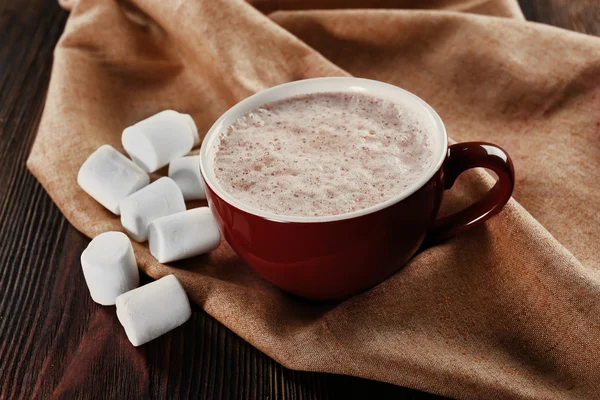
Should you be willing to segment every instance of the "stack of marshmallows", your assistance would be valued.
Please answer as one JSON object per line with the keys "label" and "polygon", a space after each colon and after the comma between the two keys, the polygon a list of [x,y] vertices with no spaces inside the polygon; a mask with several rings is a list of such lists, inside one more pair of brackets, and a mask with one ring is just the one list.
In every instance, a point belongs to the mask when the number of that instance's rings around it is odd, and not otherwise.
{"label": "stack of marshmallows", "polygon": [[[109,145],[103,145],[90,155],[79,170],[77,181],[81,188],[104,207],[116,215],[120,215],[123,228],[130,237],[139,242],[149,241],[150,252],[159,262],[166,263],[206,253],[218,247],[220,240],[219,230],[208,208],[204,207],[186,210],[185,200],[205,199],[199,169],[199,156],[186,156],[200,141],[196,126],[190,115],[166,110],[125,129],[122,135],[122,143],[131,160]],[[129,236],[121,232],[105,232],[94,238],[81,256],[82,268],[92,299],[102,305],[116,305],[117,316],[132,344],[139,346],[183,324],[191,315],[190,305],[184,290],[175,275],[169,275],[139,288],[139,272]],[[150,183],[149,174],[169,164],[168,176]]]}

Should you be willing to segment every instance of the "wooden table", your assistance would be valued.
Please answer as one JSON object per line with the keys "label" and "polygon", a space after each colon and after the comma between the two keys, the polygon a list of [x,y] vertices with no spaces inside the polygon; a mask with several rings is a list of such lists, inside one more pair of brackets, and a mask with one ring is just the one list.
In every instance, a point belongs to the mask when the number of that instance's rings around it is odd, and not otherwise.
{"label": "wooden table", "polygon": [[[52,61],[52,52],[65,24],[67,13],[58,7],[56,0],[0,1],[0,399],[59,398],[135,399],[140,398],[198,398],[283,399],[367,398],[377,391],[379,398],[439,398],[429,394],[381,383],[350,377],[292,371],[284,368],[255,349],[197,307],[190,321],[180,328],[136,350],[120,335],[106,334],[121,329],[111,308],[99,307],[90,300],[80,267],[79,256],[89,240],[72,228],[25,166],[42,109]],[[600,28],[600,2],[596,0],[520,0],[523,10],[528,19],[598,35]]]}

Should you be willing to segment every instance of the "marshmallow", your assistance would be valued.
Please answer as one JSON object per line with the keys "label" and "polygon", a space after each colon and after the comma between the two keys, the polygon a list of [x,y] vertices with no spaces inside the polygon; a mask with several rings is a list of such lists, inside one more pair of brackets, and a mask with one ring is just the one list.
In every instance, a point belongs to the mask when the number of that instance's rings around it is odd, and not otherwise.
{"label": "marshmallow", "polygon": [[206,198],[204,190],[201,184],[201,177],[199,165],[200,160],[200,156],[190,156],[188,157],[183,157],[172,160],[169,166],[168,174],[177,184],[180,188],[183,194],[185,200],[197,200]]}
{"label": "marshmallow", "polygon": [[109,145],[103,145],[90,155],[80,168],[77,178],[77,182],[82,189],[93,198],[110,211],[116,215],[120,214],[119,204],[121,200],[140,189],[149,184],[150,178],[143,170],[122,154]]}
{"label": "marshmallow", "polygon": [[191,317],[191,308],[184,289],[174,275],[168,275],[163,278],[121,295],[116,300],[116,308],[117,316],[126,333],[127,337],[134,346],[139,346],[160,336],[181,325]]}
{"label": "marshmallow", "polygon": [[92,298],[96,303],[103,305],[114,305],[116,297],[139,286],[139,274],[132,246],[128,237],[123,232],[105,232],[95,237],[83,252],[81,256],[81,263],[85,279]]}
{"label": "marshmallow", "polygon": [[157,219],[150,224],[148,230],[150,252],[161,264],[195,256],[209,252],[217,248],[220,242],[220,233],[217,225],[208,207],[201,207]]}
{"label": "marshmallow", "polygon": [[170,178],[163,177],[124,199],[120,204],[121,218],[121,223],[129,235],[136,241],[141,242],[146,241],[148,236],[148,225],[155,219],[180,212],[185,211],[186,207],[180,190],[176,183]]}
{"label": "marshmallow", "polygon": [[186,121],[192,133],[193,139],[194,139],[193,146],[194,147],[198,146],[200,143],[200,139],[197,127],[191,115],[179,113],[182,118]]}
{"label": "marshmallow", "polygon": [[199,141],[197,129],[191,116],[171,110],[165,110],[133,125],[124,130],[122,136],[122,144],[126,151],[133,160],[137,164],[146,172],[153,172],[166,165],[173,159],[186,155]]}

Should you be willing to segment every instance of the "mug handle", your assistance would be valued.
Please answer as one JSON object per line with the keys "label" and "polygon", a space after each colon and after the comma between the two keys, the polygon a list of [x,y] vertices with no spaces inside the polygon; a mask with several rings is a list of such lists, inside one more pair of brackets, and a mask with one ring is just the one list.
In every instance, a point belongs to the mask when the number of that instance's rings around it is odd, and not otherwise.
{"label": "mug handle", "polygon": [[449,190],[462,172],[472,168],[481,167],[490,169],[498,175],[498,181],[482,199],[462,210],[450,215],[436,220],[428,232],[425,242],[431,244],[445,240],[482,223],[500,211],[510,198],[512,194],[515,180],[513,163],[506,151],[494,144],[483,142],[465,142],[449,146],[443,172],[444,190]]}

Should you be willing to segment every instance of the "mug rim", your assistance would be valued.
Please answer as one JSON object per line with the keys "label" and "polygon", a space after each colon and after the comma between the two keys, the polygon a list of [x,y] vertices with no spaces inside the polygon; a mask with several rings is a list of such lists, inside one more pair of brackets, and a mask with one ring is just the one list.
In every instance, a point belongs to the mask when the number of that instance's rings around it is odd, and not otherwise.
{"label": "mug rim", "polygon": [[[446,157],[448,144],[448,138],[445,126],[442,120],[435,110],[425,101],[411,92],[394,85],[370,79],[350,77],[324,77],[293,81],[275,86],[256,93],[239,102],[220,116],[207,132],[201,145],[199,166],[203,183],[225,202],[247,213],[270,220],[278,222],[301,223],[317,223],[347,220],[374,213],[399,203],[423,187],[437,172],[441,167]],[[335,86],[340,88],[329,90],[321,90],[321,92],[349,92],[353,91],[364,92],[380,98],[401,98],[404,105],[408,100],[411,106],[418,108],[428,116],[435,127],[437,153],[434,158],[434,162],[430,165],[428,171],[401,193],[375,205],[350,212],[341,214],[321,216],[287,216],[264,211],[248,205],[238,200],[222,188],[215,177],[211,159],[213,144],[218,138],[220,133],[236,119],[247,112],[257,108],[266,103],[292,97],[300,94],[293,92],[314,86]],[[393,96],[378,95],[377,88],[390,93],[394,92]],[[319,92],[319,90],[302,91],[302,94]],[[292,94],[285,94],[292,90]],[[212,170],[212,174],[206,173]]]}

